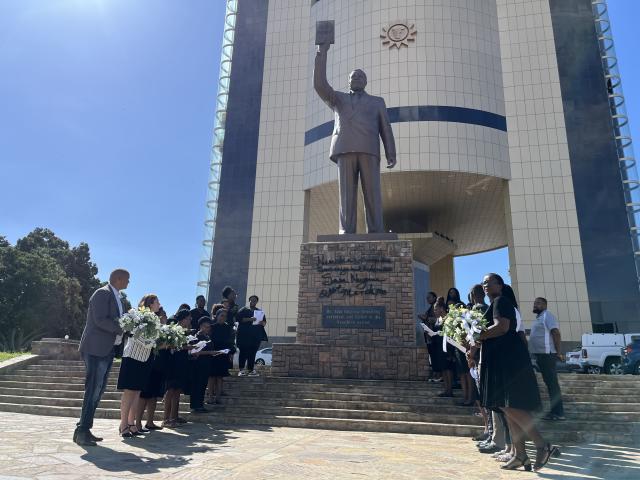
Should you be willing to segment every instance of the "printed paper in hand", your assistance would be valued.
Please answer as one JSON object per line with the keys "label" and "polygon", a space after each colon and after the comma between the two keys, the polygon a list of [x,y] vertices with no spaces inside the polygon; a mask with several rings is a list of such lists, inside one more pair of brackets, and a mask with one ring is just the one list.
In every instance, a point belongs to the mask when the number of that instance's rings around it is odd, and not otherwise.
{"label": "printed paper in hand", "polygon": [[264,319],[264,312],[260,310],[255,310],[254,312],[254,316],[256,319],[253,323],[253,325],[259,325]]}
{"label": "printed paper in hand", "polygon": [[432,337],[438,334],[435,332],[431,329],[425,324],[421,324],[422,327],[429,336]]}
{"label": "printed paper in hand", "polygon": [[193,346],[196,347],[189,351],[192,354],[200,352],[209,342],[210,341],[203,341],[205,340],[200,341]]}

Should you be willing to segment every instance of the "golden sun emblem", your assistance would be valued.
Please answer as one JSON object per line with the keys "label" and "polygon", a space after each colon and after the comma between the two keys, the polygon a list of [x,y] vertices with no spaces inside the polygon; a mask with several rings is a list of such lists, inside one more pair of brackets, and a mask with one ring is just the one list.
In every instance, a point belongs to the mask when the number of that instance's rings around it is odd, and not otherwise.
{"label": "golden sun emblem", "polygon": [[417,31],[414,24],[406,22],[397,21],[383,27],[381,36],[383,45],[391,48],[395,47],[399,50],[403,45],[408,47],[410,42],[414,42],[417,34]]}

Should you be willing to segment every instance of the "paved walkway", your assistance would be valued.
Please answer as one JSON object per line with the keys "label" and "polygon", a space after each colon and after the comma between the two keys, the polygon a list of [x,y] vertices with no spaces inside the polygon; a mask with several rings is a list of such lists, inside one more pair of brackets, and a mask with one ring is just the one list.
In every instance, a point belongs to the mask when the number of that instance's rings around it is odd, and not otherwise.
{"label": "paved walkway", "polygon": [[[99,447],[80,448],[71,441],[75,419],[17,414],[0,412],[0,479],[119,479],[123,478],[220,479],[392,479],[494,479],[535,478],[535,474],[523,472],[502,472],[493,460],[476,452],[471,441],[465,438],[385,433],[366,433],[286,428],[244,429],[218,429],[208,425],[191,424],[174,431],[151,432],[147,437],[121,441],[117,434],[117,422],[110,420],[97,420],[93,433],[106,437]],[[548,479],[640,479],[640,448],[594,445],[564,446],[562,457],[554,460],[538,476]]]}

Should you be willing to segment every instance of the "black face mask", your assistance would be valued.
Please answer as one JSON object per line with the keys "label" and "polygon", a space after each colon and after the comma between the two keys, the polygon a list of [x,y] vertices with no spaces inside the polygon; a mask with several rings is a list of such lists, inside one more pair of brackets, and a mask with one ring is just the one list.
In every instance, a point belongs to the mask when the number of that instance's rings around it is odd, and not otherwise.
{"label": "black face mask", "polygon": [[541,310],[536,307],[533,308],[533,313],[538,314],[542,312],[544,310]]}

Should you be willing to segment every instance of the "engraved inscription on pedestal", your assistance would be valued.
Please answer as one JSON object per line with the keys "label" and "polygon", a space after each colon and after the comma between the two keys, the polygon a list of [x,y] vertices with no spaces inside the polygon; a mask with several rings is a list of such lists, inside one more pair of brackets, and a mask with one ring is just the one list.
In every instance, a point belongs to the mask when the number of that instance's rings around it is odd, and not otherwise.
{"label": "engraved inscription on pedestal", "polygon": [[369,328],[384,329],[386,325],[385,307],[371,306],[342,306],[324,305],[322,312],[322,326],[326,328]]}

